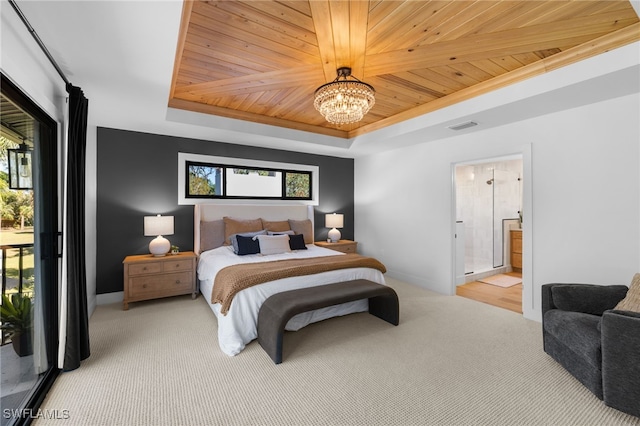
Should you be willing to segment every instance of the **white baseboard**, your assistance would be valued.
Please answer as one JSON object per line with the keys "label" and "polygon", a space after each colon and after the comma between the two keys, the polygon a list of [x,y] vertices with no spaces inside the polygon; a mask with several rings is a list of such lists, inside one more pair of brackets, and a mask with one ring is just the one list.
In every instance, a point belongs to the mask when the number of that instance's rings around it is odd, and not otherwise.
{"label": "white baseboard", "polygon": [[124,292],[123,291],[119,292],[115,292],[102,294],[98,294],[96,298],[97,300],[97,305],[103,305],[117,303],[122,303],[124,298]]}
{"label": "white baseboard", "polygon": [[95,309],[97,305],[97,297],[93,296],[95,297],[90,297],[88,300],[87,309],[88,307],[88,317],[90,318],[95,310]]}

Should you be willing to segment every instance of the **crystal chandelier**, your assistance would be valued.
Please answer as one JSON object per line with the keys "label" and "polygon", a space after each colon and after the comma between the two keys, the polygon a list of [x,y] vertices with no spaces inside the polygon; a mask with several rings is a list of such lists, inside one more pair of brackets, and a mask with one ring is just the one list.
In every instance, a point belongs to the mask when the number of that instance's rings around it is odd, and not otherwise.
{"label": "crystal chandelier", "polygon": [[[339,125],[352,123],[360,121],[375,103],[374,88],[370,85],[359,80],[351,75],[351,68],[346,67],[342,67],[337,69],[337,77],[333,82],[327,83],[319,87],[315,92],[314,99],[315,97],[314,106],[323,116],[328,122]],[[355,80],[346,80],[350,76]]]}

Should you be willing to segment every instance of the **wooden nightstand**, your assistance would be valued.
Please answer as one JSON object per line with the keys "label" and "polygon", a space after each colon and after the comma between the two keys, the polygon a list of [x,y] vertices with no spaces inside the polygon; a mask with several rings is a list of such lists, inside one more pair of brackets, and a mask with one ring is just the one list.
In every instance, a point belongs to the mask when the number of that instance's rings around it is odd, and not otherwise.
{"label": "wooden nightstand", "polygon": [[332,243],[324,241],[318,241],[313,244],[322,247],[327,248],[345,253],[357,253],[357,242],[349,240],[339,240],[338,242]]}
{"label": "wooden nightstand", "polygon": [[124,260],[124,291],[123,310],[128,310],[128,303],[192,293],[192,299],[196,299],[196,256],[194,252],[182,252],[176,255],[168,254],[162,257],[155,257],[149,254],[127,256]]}

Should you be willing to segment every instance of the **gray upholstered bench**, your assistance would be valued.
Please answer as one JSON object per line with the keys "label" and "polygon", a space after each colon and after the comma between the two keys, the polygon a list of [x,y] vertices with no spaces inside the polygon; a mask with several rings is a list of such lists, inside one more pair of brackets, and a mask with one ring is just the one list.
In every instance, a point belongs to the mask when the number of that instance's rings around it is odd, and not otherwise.
{"label": "gray upholstered bench", "polygon": [[288,321],[294,316],[300,313],[335,305],[367,298],[369,299],[369,313],[378,317],[394,325],[399,325],[399,304],[396,292],[390,287],[363,279],[350,281],[293,290],[275,294],[266,299],[259,311],[257,329],[259,343],[276,364],[282,363],[282,353],[284,329]]}

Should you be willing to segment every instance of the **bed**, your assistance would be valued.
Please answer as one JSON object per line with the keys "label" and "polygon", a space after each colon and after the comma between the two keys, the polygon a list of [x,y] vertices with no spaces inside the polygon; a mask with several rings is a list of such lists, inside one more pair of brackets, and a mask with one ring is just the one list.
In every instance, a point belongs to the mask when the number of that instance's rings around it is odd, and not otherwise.
{"label": "bed", "polygon": [[[357,263],[358,267],[351,267],[346,254],[313,245],[313,206],[249,206],[227,205],[195,205],[194,210],[194,249],[198,255],[198,278],[199,290],[217,318],[219,347],[224,353],[232,357],[241,352],[249,342],[257,338],[257,320],[260,307],[269,296],[284,291],[360,279],[385,284],[384,268],[371,267],[366,263]],[[224,278],[232,265],[245,264],[252,268],[267,269],[277,263],[287,263],[295,259],[305,259],[313,263],[345,263],[343,268],[309,274],[303,273],[292,276],[273,275],[275,279],[245,288],[234,293],[230,302],[220,299],[219,285],[214,289],[214,280]],[[258,229],[258,219],[270,235],[303,235],[305,248],[266,255],[258,254],[237,255],[234,250],[239,250],[228,242],[232,235],[246,235],[252,233],[246,229]],[[287,323],[286,330],[295,331],[309,324],[329,318],[368,310],[368,301],[364,299],[296,315]],[[289,237],[298,240],[302,237]]]}

